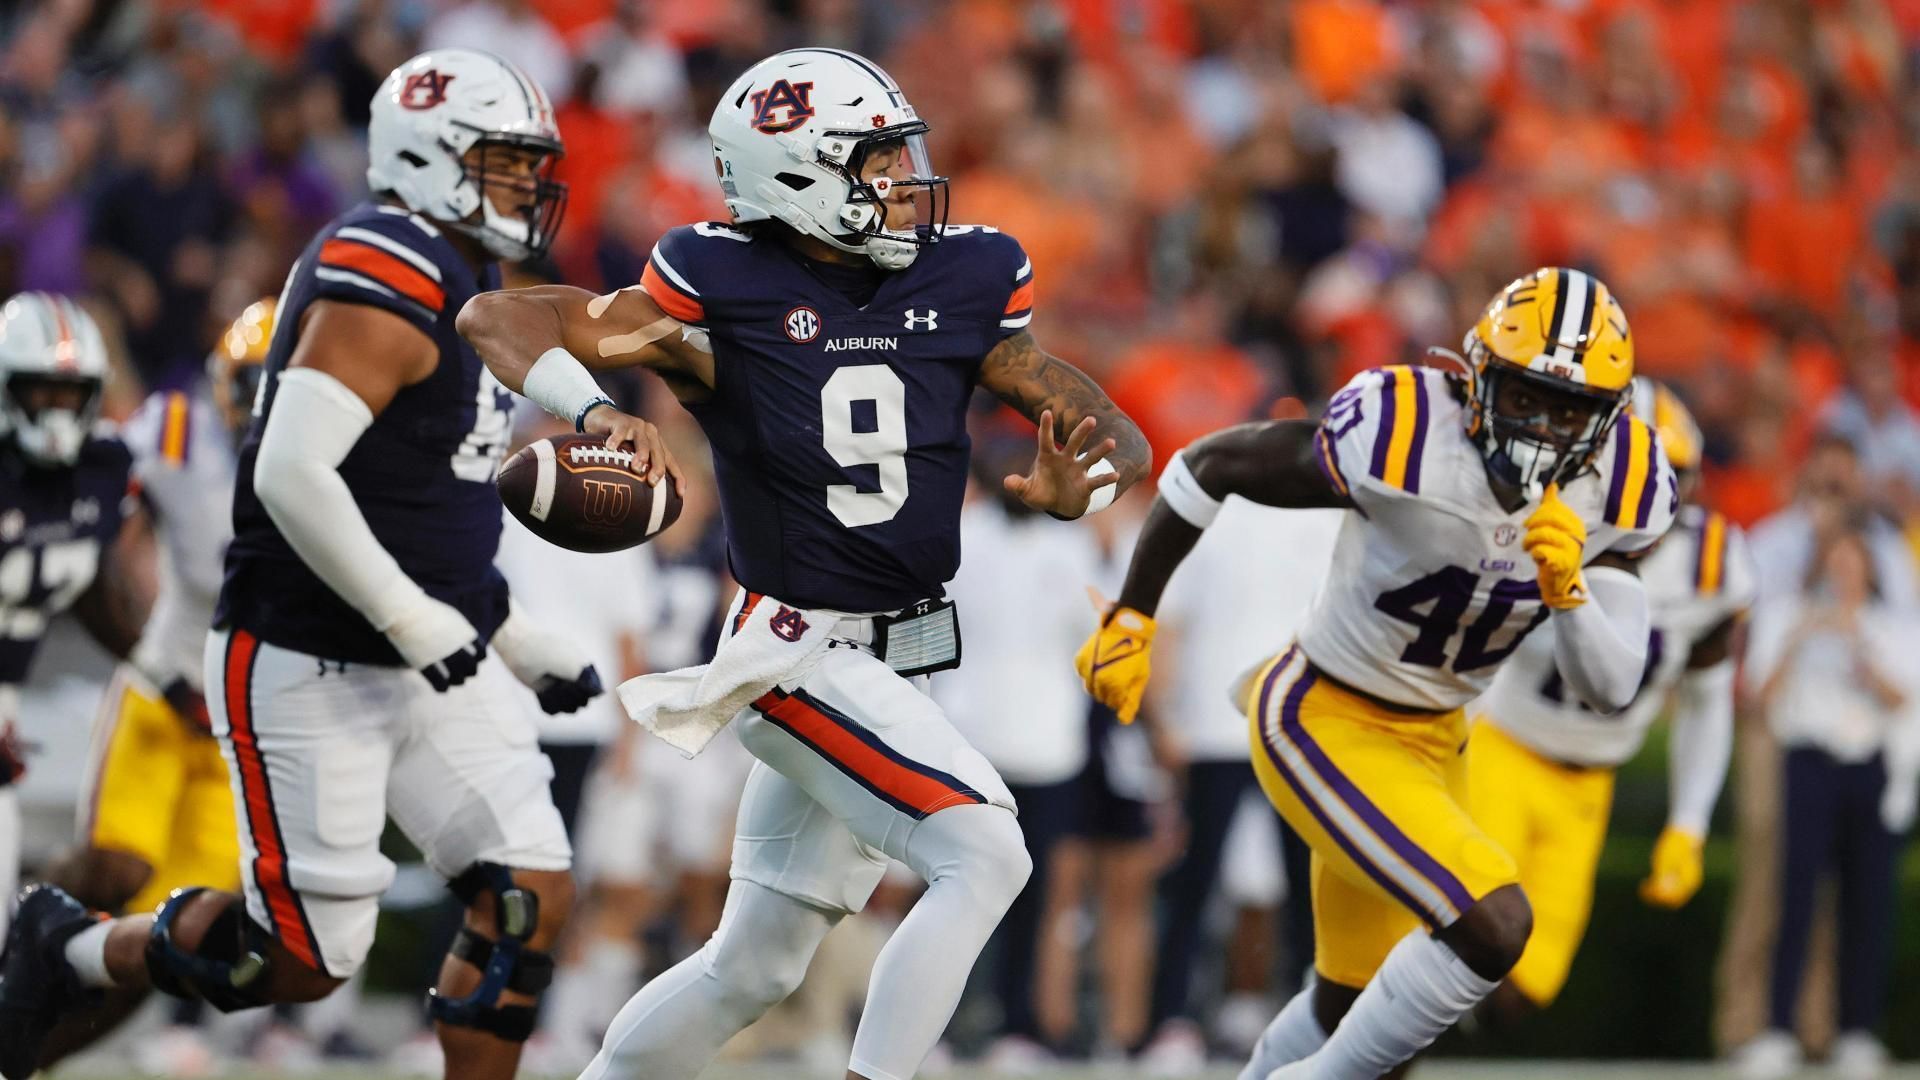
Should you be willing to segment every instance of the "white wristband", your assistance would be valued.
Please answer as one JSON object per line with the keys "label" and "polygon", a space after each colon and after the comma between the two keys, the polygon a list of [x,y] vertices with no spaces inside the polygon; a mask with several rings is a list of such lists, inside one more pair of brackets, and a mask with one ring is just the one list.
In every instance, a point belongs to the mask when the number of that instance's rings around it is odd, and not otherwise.
{"label": "white wristband", "polygon": [[1212,497],[1202,487],[1187,465],[1182,452],[1173,457],[1161,474],[1158,491],[1160,498],[1181,518],[1196,528],[1204,530],[1212,524],[1223,508],[1223,501]]}
{"label": "white wristband", "polygon": [[523,382],[522,393],[551,414],[572,424],[576,431],[581,431],[585,413],[597,404],[614,404],[600,388],[590,372],[568,350],[555,346],[543,353],[528,370]]}

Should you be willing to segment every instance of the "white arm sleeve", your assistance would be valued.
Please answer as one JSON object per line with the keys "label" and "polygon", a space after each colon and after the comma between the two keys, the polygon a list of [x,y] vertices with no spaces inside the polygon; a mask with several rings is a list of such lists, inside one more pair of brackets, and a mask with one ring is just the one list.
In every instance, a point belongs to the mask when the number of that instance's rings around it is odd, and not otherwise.
{"label": "white arm sleeve", "polygon": [[1670,804],[1668,825],[1700,838],[1707,834],[1713,808],[1723,785],[1732,754],[1734,734],[1734,662],[1729,658],[1709,667],[1686,672],[1679,684],[1671,733],[1669,760]]}
{"label": "white arm sleeve", "polygon": [[1615,713],[1630,704],[1637,691],[1643,675],[1649,631],[1649,614],[1644,586],[1637,575],[1612,567],[1588,567],[1584,572],[1591,598],[1587,604],[1553,612],[1556,663],[1564,679],[1589,706],[1603,713]]}
{"label": "white arm sleeve", "polygon": [[261,438],[254,474],[255,490],[266,511],[302,561],[335,592],[363,614],[376,630],[386,632],[403,613],[429,599],[374,537],[338,468],[374,418],[364,400],[333,376],[310,368],[292,368],[280,374],[273,404]]}

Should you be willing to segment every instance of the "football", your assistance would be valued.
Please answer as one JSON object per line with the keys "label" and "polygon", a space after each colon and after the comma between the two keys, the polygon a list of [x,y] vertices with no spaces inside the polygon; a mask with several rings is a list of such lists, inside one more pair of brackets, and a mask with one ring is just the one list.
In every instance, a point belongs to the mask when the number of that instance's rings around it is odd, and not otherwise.
{"label": "football", "polygon": [[505,461],[496,476],[496,487],[503,504],[527,528],[552,544],[578,552],[601,553],[625,549],[647,542],[679,518],[683,501],[668,477],[653,486],[631,470],[633,455],[631,451],[608,449],[598,436],[563,434],[531,442]]}

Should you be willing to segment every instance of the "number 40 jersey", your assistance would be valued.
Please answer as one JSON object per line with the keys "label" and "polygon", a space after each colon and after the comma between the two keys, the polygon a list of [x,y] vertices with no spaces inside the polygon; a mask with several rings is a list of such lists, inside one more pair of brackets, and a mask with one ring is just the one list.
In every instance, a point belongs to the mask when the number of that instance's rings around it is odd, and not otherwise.
{"label": "number 40 jersey", "polygon": [[[707,223],[671,229],[656,245],[640,283],[665,313],[706,334],[715,360],[715,393],[708,402],[688,405],[712,444],[733,573],[745,588],[795,605],[856,613],[888,612],[940,594],[960,562],[959,519],[971,452],[965,417],[982,359],[1002,340],[1026,328],[1032,316],[1032,268],[1018,242],[988,227],[950,226],[904,270],[881,275],[865,303],[841,276],[850,268],[810,262],[775,234]],[[869,288],[876,279],[853,269]]]}
{"label": "number 40 jersey", "polygon": [[[1441,712],[1462,706],[1487,688],[1500,665],[1550,613],[1540,600],[1535,566],[1520,544],[1535,503],[1509,513],[1494,498],[1480,453],[1466,432],[1467,412],[1461,379],[1437,368],[1395,366],[1361,373],[1332,400],[1317,437],[1318,460],[1329,479],[1354,505],[1339,534],[1326,584],[1297,641],[1311,662],[1326,675],[1386,702],[1415,710]],[[1586,563],[1609,551],[1636,557],[1652,548],[1674,520],[1677,484],[1650,425],[1623,412],[1591,466],[1561,488],[1561,498],[1587,525]]]}

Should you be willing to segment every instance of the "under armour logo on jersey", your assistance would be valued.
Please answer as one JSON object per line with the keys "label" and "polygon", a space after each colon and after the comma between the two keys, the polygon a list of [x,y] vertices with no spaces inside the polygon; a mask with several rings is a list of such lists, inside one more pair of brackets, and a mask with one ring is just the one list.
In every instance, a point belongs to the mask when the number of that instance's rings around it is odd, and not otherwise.
{"label": "under armour logo on jersey", "polygon": [[769,627],[778,636],[787,642],[798,642],[809,628],[801,613],[783,604],[769,620]]}
{"label": "under armour logo on jersey", "polygon": [[938,328],[937,316],[938,312],[933,309],[928,309],[925,315],[917,315],[917,309],[906,309],[904,327],[909,330],[921,330],[932,331]]}
{"label": "under armour logo on jersey", "polygon": [[398,103],[404,108],[417,111],[432,108],[446,101],[448,84],[456,77],[451,74],[443,74],[433,69],[407,76],[398,96]]}
{"label": "under armour logo on jersey", "polygon": [[818,314],[811,307],[801,306],[791,310],[786,317],[784,324],[786,335],[795,343],[807,343],[817,337],[823,325]]}
{"label": "under armour logo on jersey", "polygon": [[[784,78],[775,82],[769,89],[752,93],[752,101],[755,111],[751,124],[755,129],[768,134],[784,133],[800,127],[816,113],[810,101],[813,82],[792,83]],[[783,109],[786,113],[782,115],[777,111]]]}

